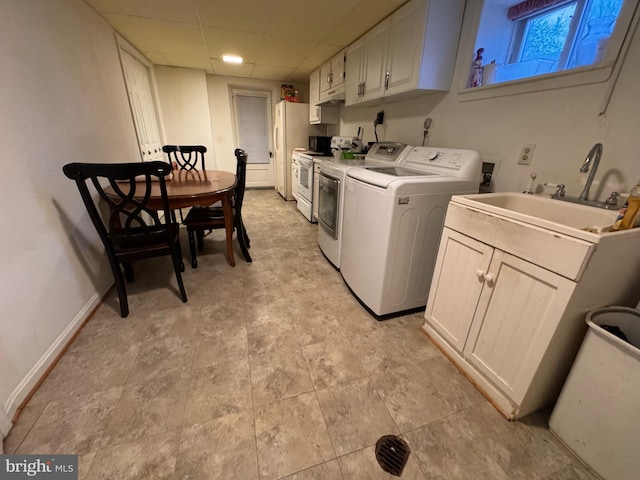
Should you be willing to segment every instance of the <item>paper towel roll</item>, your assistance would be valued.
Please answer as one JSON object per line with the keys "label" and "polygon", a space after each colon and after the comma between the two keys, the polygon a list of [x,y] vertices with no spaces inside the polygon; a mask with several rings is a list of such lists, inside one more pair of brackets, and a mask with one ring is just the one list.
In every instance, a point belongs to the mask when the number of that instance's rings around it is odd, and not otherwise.
{"label": "paper towel roll", "polygon": [[497,69],[499,65],[493,62],[488,64],[483,67],[483,85],[487,85],[492,84],[496,82]]}

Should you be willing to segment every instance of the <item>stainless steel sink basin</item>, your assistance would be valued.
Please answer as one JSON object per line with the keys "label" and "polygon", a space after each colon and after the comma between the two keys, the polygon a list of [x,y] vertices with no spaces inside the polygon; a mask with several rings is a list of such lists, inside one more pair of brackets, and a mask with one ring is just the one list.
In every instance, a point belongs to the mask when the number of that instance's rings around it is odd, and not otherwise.
{"label": "stainless steel sink basin", "polygon": [[490,194],[475,194],[454,196],[451,200],[458,203],[523,222],[571,235],[582,237],[583,233],[595,233],[600,234],[615,222],[617,215],[617,211],[610,211],[589,206],[558,201],[545,196],[531,195],[516,193],[494,193]]}

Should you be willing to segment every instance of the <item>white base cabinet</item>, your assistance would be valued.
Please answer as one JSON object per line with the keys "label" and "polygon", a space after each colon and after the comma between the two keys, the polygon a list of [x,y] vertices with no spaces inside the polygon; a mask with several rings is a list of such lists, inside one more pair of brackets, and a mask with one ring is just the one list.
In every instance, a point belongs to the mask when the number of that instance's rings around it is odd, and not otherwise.
{"label": "white base cabinet", "polygon": [[[583,240],[540,229],[456,204],[454,198],[448,208],[427,305],[423,329],[432,340],[480,389],[506,417],[513,419],[525,416],[555,401],[586,331],[585,314],[593,308],[627,300],[633,293],[633,285],[629,285],[629,278],[635,278],[640,264],[640,255],[621,256],[615,241],[592,245]],[[567,262],[547,261],[558,248]],[[544,239],[544,233],[550,233],[549,244]]]}

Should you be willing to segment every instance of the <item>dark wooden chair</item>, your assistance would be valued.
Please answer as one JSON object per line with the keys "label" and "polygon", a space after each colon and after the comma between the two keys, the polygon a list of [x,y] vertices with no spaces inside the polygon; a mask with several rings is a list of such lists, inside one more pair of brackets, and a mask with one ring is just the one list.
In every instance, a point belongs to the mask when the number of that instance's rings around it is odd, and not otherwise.
{"label": "dark wooden chair", "polygon": [[[191,171],[192,170],[205,170],[205,153],[207,152],[207,148],[202,145],[164,145],[161,150],[167,154],[168,160],[174,169],[179,170]],[[181,221],[184,220],[182,208],[179,212]],[[174,221],[176,218],[175,213],[172,212]]]}
{"label": "dark wooden chair", "polygon": [[199,145],[164,145],[162,148],[163,152],[166,153],[169,159],[169,163],[173,165],[176,164],[179,170],[205,170],[205,159],[204,155],[207,150],[205,146]]}
{"label": "dark wooden chair", "polygon": [[[172,221],[164,176],[172,171],[170,164],[159,161],[146,162],[110,164],[72,163],[65,165],[63,169],[65,175],[75,181],[90,217],[106,249],[119,297],[121,316],[126,317],[129,312],[126,289],[121,268],[121,264],[127,281],[133,281],[133,270],[130,263],[136,260],[164,255],[171,255],[182,302],[188,302],[181,275],[181,251],[179,241],[179,225]],[[161,196],[161,209],[164,213],[164,222],[160,220],[158,205],[149,208],[150,196],[153,183],[159,185]],[[101,200],[109,207],[109,214],[103,218],[97,206]],[[99,193],[96,198],[92,191]],[[105,192],[106,187],[110,187],[109,192]]]}
{"label": "dark wooden chair", "polygon": [[[198,250],[201,252],[204,246],[203,240],[205,231],[210,231],[221,228],[225,228],[223,211],[221,206],[214,205],[214,206],[203,208],[192,208],[186,217],[184,218],[183,223],[187,228],[189,240],[189,244],[193,268],[197,268],[196,249],[196,235],[198,243]],[[242,218],[242,207],[246,182],[247,153],[241,149],[235,149],[235,154],[237,161],[236,175],[237,181],[233,196],[232,203],[234,218],[234,228],[243,255],[246,261],[251,264],[252,260],[249,253],[250,243]]]}

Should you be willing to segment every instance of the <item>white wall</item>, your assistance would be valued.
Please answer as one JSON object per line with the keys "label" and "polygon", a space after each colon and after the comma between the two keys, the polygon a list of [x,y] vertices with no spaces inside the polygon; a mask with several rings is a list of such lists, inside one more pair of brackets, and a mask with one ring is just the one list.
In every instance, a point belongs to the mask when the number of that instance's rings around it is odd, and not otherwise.
{"label": "white wall", "polygon": [[[232,87],[245,89],[264,90],[271,91],[272,103],[272,112],[280,98],[282,82],[219,76],[207,75],[207,81],[209,108],[211,113],[211,121],[215,154],[217,161],[217,168],[235,173],[236,165],[236,160],[233,153],[236,148],[234,130],[234,122],[230,91]],[[302,93],[308,92],[308,85],[296,84],[296,88]]]}
{"label": "white wall", "polygon": [[212,134],[211,117],[208,98],[206,74],[203,70],[156,66],[154,68],[165,137],[164,142],[168,144],[189,145],[203,145],[207,147],[206,162],[206,167],[210,169],[216,169],[216,160]]}
{"label": "white wall", "polygon": [[[463,87],[467,79],[475,40],[474,12],[467,8],[452,90],[447,94],[438,94],[370,108],[343,107],[341,111],[341,134],[352,135],[360,124],[364,127],[365,141],[373,141],[373,121],[376,112],[382,109],[385,113],[384,124],[378,128],[379,138],[420,145],[422,141],[423,121],[427,116],[433,119],[430,135],[430,146],[469,148],[477,150],[486,158],[503,160],[494,183],[496,191],[521,191],[528,185],[530,172],[536,172],[538,185],[545,182],[566,183],[568,194],[575,195],[580,193],[587,175],[579,173],[579,168],[592,145],[597,142],[604,143],[604,154],[591,193],[603,200],[613,189],[627,192],[640,177],[640,139],[638,117],[640,110],[640,35],[636,32],[608,109],[604,116],[599,116],[600,105],[605,96],[607,86],[603,83],[496,98],[464,102],[456,92]],[[531,166],[516,165],[521,148],[526,143],[537,143]],[[606,185],[599,185],[604,177]]]}
{"label": "white wall", "polygon": [[70,336],[113,282],[103,248],[87,215],[76,186],[62,174],[62,166],[70,161],[119,162],[128,158],[140,158],[112,29],[82,0],[3,0],[0,22],[0,112],[0,141],[3,146],[2,174],[0,178],[0,195],[3,208],[3,226],[0,238],[0,292],[2,307],[0,317],[0,407],[10,417]]}

